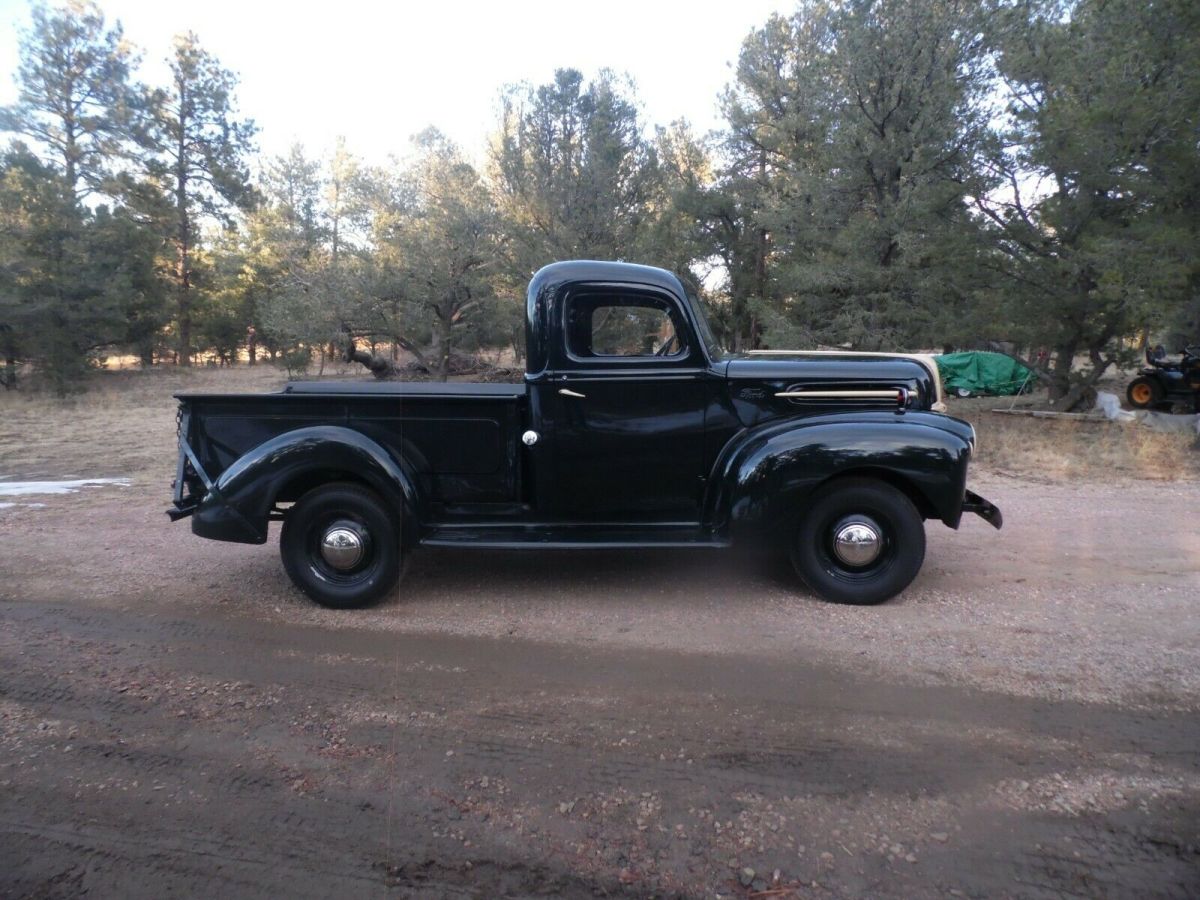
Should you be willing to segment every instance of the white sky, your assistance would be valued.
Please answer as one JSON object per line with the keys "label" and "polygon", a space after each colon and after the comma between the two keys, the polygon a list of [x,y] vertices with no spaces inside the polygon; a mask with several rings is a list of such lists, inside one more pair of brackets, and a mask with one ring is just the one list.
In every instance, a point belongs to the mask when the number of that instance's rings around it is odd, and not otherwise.
{"label": "white sky", "polygon": [[[407,151],[410,136],[433,124],[473,155],[480,157],[495,120],[500,86],[516,81],[548,82],[555,68],[574,66],[590,76],[603,66],[634,76],[646,123],[661,124],[686,117],[700,134],[719,126],[718,94],[731,77],[742,38],[775,11],[790,13],[795,3],[782,0],[743,0],[715,3],[680,0],[611,0],[594,4],[516,0],[508,2],[400,2],[345,0],[334,4],[275,0],[99,0],[109,20],[119,19],[144,54],[143,79],[161,82],[162,64],[174,34],[191,28],[225,66],[240,74],[239,106],[260,125],[259,145],[264,154],[282,153],[297,139],[312,153],[328,152],[338,134],[346,136],[348,149],[374,163]],[[13,101],[18,33],[29,20],[26,0],[0,0],[0,104]]]}

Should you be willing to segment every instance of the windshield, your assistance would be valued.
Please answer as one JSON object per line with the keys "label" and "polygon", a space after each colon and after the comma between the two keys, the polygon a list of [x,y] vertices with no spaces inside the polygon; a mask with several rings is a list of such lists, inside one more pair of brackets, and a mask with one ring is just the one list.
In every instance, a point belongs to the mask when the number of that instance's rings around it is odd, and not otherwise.
{"label": "windshield", "polygon": [[726,356],[727,352],[720,344],[713,332],[706,317],[703,304],[691,290],[685,290],[686,299],[690,307],[699,332],[700,339],[706,348],[710,357],[715,360]]}

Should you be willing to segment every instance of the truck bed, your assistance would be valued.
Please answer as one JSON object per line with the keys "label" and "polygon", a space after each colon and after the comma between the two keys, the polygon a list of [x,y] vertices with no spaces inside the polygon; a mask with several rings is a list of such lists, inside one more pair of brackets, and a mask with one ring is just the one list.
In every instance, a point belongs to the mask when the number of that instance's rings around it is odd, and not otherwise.
{"label": "truck bed", "polygon": [[425,495],[433,506],[508,503],[520,500],[519,436],[525,419],[525,384],[401,382],[292,382],[279,392],[250,394],[178,393],[186,418],[187,438],[213,481],[242,455],[269,440],[296,429],[326,425],[349,428],[367,435],[412,465]]}

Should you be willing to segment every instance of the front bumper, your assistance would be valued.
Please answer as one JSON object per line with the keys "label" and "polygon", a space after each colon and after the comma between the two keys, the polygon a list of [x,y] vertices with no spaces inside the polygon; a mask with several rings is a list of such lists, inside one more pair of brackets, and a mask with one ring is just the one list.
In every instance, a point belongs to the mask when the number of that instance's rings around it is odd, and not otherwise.
{"label": "front bumper", "polygon": [[972,491],[966,489],[962,512],[971,512],[978,515],[998,530],[1003,524],[1002,514],[998,507]]}

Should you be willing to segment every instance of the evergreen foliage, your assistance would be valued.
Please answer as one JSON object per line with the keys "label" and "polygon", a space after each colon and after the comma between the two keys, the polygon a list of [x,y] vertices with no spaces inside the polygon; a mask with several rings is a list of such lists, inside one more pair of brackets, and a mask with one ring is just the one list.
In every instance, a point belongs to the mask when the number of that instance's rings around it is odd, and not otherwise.
{"label": "evergreen foliage", "polygon": [[144,365],[202,357],[225,364],[266,353],[297,369],[352,351],[386,372],[406,353],[436,377],[449,377],[459,356],[522,346],[522,287],[539,265],[565,258],[622,259],[671,267],[708,305],[718,331],[730,348],[828,345],[867,350],[929,349],[1002,340],[1047,353],[1048,384],[1069,403],[1113,365],[1128,361],[1136,341],[1200,342],[1200,7],[1187,0],[804,0],[790,16],[774,16],[746,37],[723,102],[725,128],[697,136],[685,121],[650,129],[628,77],[560,69],[548,83],[509,85],[481,167],[433,128],[416,138],[404,165],[365,167],[340,140],[329,158],[314,159],[298,146],[279,159],[254,158],[255,125],[237,112],[237,79],[190,34],[177,38],[164,86],[135,84],[139,54],[91,0],[70,0],[61,6],[34,5],[16,76],[19,99],[0,118],[11,139],[0,160],[0,380],[10,388],[28,364],[66,391],[108,354],[133,353]]}

